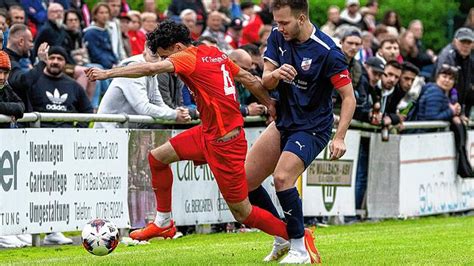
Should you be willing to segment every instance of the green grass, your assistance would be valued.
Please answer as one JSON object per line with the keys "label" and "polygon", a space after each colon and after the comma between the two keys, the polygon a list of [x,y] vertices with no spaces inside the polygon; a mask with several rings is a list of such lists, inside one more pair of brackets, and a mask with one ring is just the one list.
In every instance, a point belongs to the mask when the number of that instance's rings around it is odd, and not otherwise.
{"label": "green grass", "polygon": [[[366,223],[347,226],[335,226],[317,229],[317,245],[321,253],[324,264],[333,265],[379,265],[383,264],[398,265],[474,265],[474,217],[434,217],[403,221],[394,220],[377,223]],[[121,245],[110,255],[103,257],[96,257],[87,253],[81,246],[46,247],[5,250],[0,250],[0,263],[17,264],[58,264],[62,265],[79,264],[150,264],[258,264],[271,248],[272,238],[262,233],[238,234],[191,235],[176,240],[154,241],[149,245],[126,247]]]}

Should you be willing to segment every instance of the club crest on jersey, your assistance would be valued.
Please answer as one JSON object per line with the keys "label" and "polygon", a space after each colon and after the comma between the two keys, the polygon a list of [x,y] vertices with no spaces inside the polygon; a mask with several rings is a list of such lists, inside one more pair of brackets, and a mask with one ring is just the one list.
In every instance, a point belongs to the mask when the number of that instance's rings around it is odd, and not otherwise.
{"label": "club crest on jersey", "polygon": [[304,71],[308,71],[309,70],[311,66],[312,60],[311,58],[303,58],[301,65],[301,67]]}

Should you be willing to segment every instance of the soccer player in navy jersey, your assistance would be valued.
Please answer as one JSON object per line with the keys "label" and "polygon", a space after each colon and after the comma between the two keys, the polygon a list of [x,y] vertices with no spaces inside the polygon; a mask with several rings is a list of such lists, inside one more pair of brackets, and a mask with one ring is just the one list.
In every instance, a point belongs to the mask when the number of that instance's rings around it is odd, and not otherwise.
{"label": "soccer player in navy jersey", "polygon": [[319,253],[313,243],[311,230],[304,228],[302,208],[302,203],[295,185],[297,179],[315,158],[326,146],[330,140],[333,126],[333,109],[331,95],[334,88],[342,97],[340,119],[337,130],[329,146],[332,160],[339,159],[346,151],[344,139],[356,105],[351,81],[343,53],[331,39],[310,22],[308,12],[308,0],[273,0],[272,11],[276,25],[268,39],[268,46],[264,56],[265,61],[263,79],[263,86],[272,91],[277,103],[277,117],[275,122],[269,125],[249,151],[245,164],[249,188],[249,197],[252,203],[271,212],[278,217],[278,213],[261,183],[272,173],[278,198],[287,221],[287,230],[290,242],[275,236],[273,251],[263,260],[268,261],[278,260],[289,250],[288,254],[280,263],[316,263],[320,261]]}

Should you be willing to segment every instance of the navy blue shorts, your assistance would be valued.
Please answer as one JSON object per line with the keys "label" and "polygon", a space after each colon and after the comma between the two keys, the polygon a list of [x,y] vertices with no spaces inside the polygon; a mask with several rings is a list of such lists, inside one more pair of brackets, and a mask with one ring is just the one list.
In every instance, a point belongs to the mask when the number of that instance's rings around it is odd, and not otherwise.
{"label": "navy blue shorts", "polygon": [[280,131],[281,137],[281,142],[282,152],[285,151],[290,152],[298,156],[304,163],[305,170],[323,149],[324,149],[328,143],[330,139],[331,135],[331,130],[330,130],[326,132],[297,131]]}

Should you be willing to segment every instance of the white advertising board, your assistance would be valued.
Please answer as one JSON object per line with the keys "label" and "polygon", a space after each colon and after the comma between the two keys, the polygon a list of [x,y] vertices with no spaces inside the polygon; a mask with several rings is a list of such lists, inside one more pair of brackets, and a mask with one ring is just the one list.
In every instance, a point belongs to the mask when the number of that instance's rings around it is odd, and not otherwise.
{"label": "white advertising board", "polygon": [[355,180],[357,169],[360,139],[360,131],[350,130],[346,134],[345,142],[347,150],[345,154],[340,160],[334,161],[329,161],[329,147],[326,147],[317,157],[303,174],[303,196],[303,212],[305,216],[323,216],[346,215],[355,215]]}
{"label": "white advertising board", "polygon": [[[449,132],[441,133],[409,135],[402,135],[400,142],[400,185],[399,193],[400,201],[399,212],[401,217],[418,216],[460,211],[474,209],[474,178],[466,179],[457,176],[456,156],[454,148],[454,140],[453,133]],[[472,161],[474,152],[474,131],[469,131],[468,151]]]}
{"label": "white advertising board", "polygon": [[0,235],[28,233],[43,233],[47,232],[81,230],[85,223],[94,218],[103,218],[111,220],[120,228],[129,227],[129,219],[127,199],[128,182],[127,171],[128,143],[128,130],[62,129],[7,129],[0,132]]}

